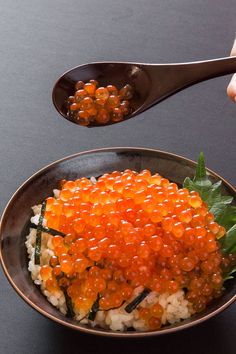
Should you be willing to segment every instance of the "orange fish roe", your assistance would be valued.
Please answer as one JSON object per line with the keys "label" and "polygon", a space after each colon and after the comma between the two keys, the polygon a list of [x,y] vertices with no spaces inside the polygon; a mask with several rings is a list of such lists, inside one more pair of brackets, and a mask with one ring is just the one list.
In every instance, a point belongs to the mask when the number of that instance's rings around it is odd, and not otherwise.
{"label": "orange fish roe", "polygon": [[[89,179],[83,178],[73,181],[64,181],[58,200],[51,197],[47,199],[45,218],[49,227],[55,228],[66,234],[66,236],[53,236],[52,241],[55,255],[51,257],[49,265],[42,267],[40,273],[47,290],[64,287],[74,306],[79,311],[88,312],[99,295],[99,309],[106,310],[119,307],[125,302],[130,302],[135,288],[139,286],[161,294],[166,293],[173,294],[184,288],[186,299],[191,303],[195,312],[201,312],[211,300],[220,295],[223,283],[221,265],[224,260],[226,269],[228,261],[222,257],[217,239],[226,231],[215,222],[205,203],[201,199],[197,192],[190,192],[163,178],[157,174],[153,175],[147,169],[139,173],[129,170],[122,172],[114,172],[100,176],[94,185]],[[151,330],[161,328],[162,306],[158,303],[148,308],[138,307],[140,318],[144,319]],[[114,93],[116,88],[110,88],[106,91]],[[99,93],[101,100],[106,97]]]}
{"label": "orange fish roe", "polygon": [[75,85],[75,89],[76,91],[74,95],[69,97],[67,101],[70,115],[79,125],[87,126],[91,124],[103,125],[109,122],[117,122],[123,120],[131,111],[129,102],[133,95],[133,88],[128,84],[119,90],[115,85],[109,85],[106,87],[99,87],[99,83],[95,80],[90,80],[87,84],[82,81],[78,81]]}

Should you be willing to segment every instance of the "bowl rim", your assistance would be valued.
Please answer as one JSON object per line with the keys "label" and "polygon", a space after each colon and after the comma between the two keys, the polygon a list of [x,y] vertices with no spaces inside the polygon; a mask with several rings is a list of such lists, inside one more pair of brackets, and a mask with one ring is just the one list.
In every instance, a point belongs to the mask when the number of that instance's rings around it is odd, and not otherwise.
{"label": "bowl rim", "polygon": [[[107,147],[105,148],[91,149],[72,154],[57,160],[43,167],[26,179],[17,189],[11,197],[3,210],[0,220],[0,263],[7,279],[13,288],[23,300],[35,310],[41,314],[57,323],[78,331],[89,334],[93,334],[105,337],[120,337],[125,338],[148,337],[167,334],[179,331],[196,325],[210,319],[224,310],[236,300],[236,294],[231,297],[227,302],[215,310],[196,320],[174,327],[169,327],[154,331],[140,332],[118,332],[93,328],[85,327],[67,322],[58,318],[44,310],[28,298],[18,287],[14,282],[9,273],[3,259],[2,240],[2,229],[3,221],[12,202],[15,197],[21,189],[36,177],[49,168],[60,163],[83,155],[104,152],[117,152],[126,151],[149,152],[161,154],[180,160],[188,162],[197,166],[197,162],[183,156],[162,150],[143,147]],[[236,194],[236,189],[232,184],[228,182],[218,174],[210,169],[206,168],[208,172],[218,179],[222,180],[224,184]]]}

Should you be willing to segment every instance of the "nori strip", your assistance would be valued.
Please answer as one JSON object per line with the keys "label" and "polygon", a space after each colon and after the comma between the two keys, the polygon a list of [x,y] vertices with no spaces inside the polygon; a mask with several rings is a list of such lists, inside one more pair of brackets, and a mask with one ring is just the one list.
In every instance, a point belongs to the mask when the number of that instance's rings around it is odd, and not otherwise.
{"label": "nori strip", "polygon": [[93,304],[89,312],[88,317],[89,320],[94,321],[97,313],[99,310],[99,305],[100,295],[98,294],[97,298]]}
{"label": "nori strip", "polygon": [[151,291],[150,289],[146,288],[144,288],[144,290],[130,303],[125,307],[125,311],[128,313],[130,313],[145,299]]}
{"label": "nori strip", "polygon": [[[125,299],[120,306],[111,308],[106,310],[103,310],[104,312],[117,309],[121,307],[121,305],[122,307],[125,302]],[[99,309],[99,311],[103,311],[101,310]]]}
{"label": "nori strip", "polygon": [[60,231],[56,230],[52,228],[40,226],[38,224],[38,226],[34,224],[31,223],[30,226],[30,228],[40,229],[42,233],[43,232],[50,234],[51,236],[55,236],[58,235],[64,237],[66,234]]}
{"label": "nori strip", "polygon": [[69,318],[73,318],[75,316],[75,312],[74,312],[72,303],[71,299],[67,293],[67,290],[65,289],[63,289],[64,294],[67,308],[67,311],[66,316]]}
{"label": "nori strip", "polygon": [[40,265],[40,261],[41,245],[41,237],[42,231],[41,229],[45,212],[46,210],[46,201],[42,202],[41,211],[37,228],[36,239],[35,249],[35,253],[34,257],[35,259],[35,263],[36,265]]}

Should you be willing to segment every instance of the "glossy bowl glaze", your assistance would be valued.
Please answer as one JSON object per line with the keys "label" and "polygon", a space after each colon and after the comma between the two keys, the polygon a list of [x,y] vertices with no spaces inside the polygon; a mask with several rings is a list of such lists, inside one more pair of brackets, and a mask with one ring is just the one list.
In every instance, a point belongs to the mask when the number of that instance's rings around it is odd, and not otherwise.
{"label": "glossy bowl glaze", "polygon": [[[236,299],[236,279],[227,282],[225,291],[221,297],[210,304],[205,311],[175,325],[167,326],[160,330],[148,332],[116,332],[87,326],[67,318],[48,302],[39,289],[33,282],[27,269],[28,262],[25,245],[25,239],[28,232],[31,213],[31,206],[41,203],[47,196],[51,195],[53,189],[57,187],[59,180],[64,179],[72,180],[84,176],[88,177],[101,175],[107,172],[129,169],[139,171],[143,169],[150,169],[152,173],[159,172],[162,176],[181,185],[185,177],[194,175],[196,163],[180,156],[156,150],[140,148],[107,148],[79,153],[55,162],[42,169],[27,180],[14,194],[6,207],[1,219],[0,233],[1,239],[1,262],[5,273],[9,281],[19,295],[31,306],[43,315],[63,325],[80,331],[103,336],[126,337],[139,337],[165,334],[183,329],[200,323],[222,311]],[[236,197],[236,192],[233,187],[212,171],[208,170],[213,181],[221,179],[223,180],[223,193]]]}

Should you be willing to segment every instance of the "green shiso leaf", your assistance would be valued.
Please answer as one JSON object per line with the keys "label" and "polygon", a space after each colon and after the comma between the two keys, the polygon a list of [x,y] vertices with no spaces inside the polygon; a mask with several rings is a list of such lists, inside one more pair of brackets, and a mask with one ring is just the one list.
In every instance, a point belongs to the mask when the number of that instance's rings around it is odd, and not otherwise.
{"label": "green shiso leaf", "polygon": [[228,205],[226,208],[225,205],[218,205],[218,206],[217,210],[216,208],[214,214],[217,222],[228,230],[233,226],[236,224],[236,206]]}
{"label": "green shiso leaf", "polygon": [[207,177],[205,165],[205,160],[203,152],[200,152],[198,160],[198,164],[197,166],[195,175],[194,180],[195,182],[199,181],[201,182],[203,180],[207,180]]}
{"label": "green shiso leaf", "polygon": [[190,191],[194,191],[198,192],[204,202],[206,202],[211,213],[213,213],[215,217],[215,221],[225,228],[227,230],[226,235],[219,240],[221,244],[222,251],[225,253],[232,253],[236,252],[236,206],[230,205],[233,201],[233,197],[224,195],[222,195],[221,190],[222,181],[219,181],[213,184],[209,178],[205,166],[205,159],[203,153],[201,152],[198,159],[198,163],[195,174],[193,180],[188,177],[184,180],[183,187],[188,189]]}
{"label": "green shiso leaf", "polygon": [[230,272],[224,273],[223,278],[224,281],[229,280],[234,278],[233,274],[236,273],[236,267],[234,267],[234,268],[229,271]]}
{"label": "green shiso leaf", "polygon": [[221,244],[221,248],[224,253],[235,253],[236,251],[236,223],[233,227],[228,230],[226,234],[222,239]]}

